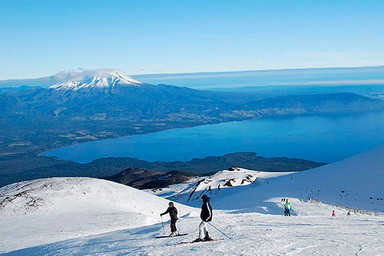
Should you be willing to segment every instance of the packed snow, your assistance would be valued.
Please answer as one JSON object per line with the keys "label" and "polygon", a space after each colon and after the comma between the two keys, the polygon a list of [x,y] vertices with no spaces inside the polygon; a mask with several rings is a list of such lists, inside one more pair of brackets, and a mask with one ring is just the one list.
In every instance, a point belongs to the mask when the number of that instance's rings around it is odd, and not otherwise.
{"label": "packed snow", "polygon": [[56,74],[55,78],[61,82],[48,87],[52,89],[57,89],[78,90],[86,88],[108,88],[115,87],[119,85],[126,86],[139,86],[141,83],[138,81],[127,76],[123,71],[115,69],[98,69],[94,70],[84,70],[68,72],[61,72]]}
{"label": "packed snow", "polygon": [[[147,193],[121,184],[103,180],[90,178],[50,178],[16,183],[0,188],[0,252],[24,248],[71,238],[79,237],[122,229],[126,229],[155,224],[161,221],[159,214],[168,207],[168,200]],[[175,204],[182,214],[188,214],[195,209],[183,205]],[[169,216],[163,216],[165,221]]]}
{"label": "packed snow", "polygon": [[[2,252],[10,252],[3,255],[212,255],[379,255],[384,255],[384,209],[381,197],[384,193],[383,185],[384,145],[377,148],[342,161],[311,170],[282,176],[265,178],[260,182],[255,179],[249,186],[236,181],[232,184],[240,185],[224,188],[218,193],[218,188],[209,189],[205,186],[198,188],[206,194],[211,196],[214,210],[212,225],[208,225],[210,235],[218,241],[180,244],[197,239],[200,220],[198,210],[177,204],[183,216],[177,223],[180,232],[189,234],[182,237],[155,239],[160,234],[169,234],[169,222],[164,223],[164,227],[157,221],[159,213],[165,210],[168,202],[149,193],[125,187],[131,196],[105,192],[110,186],[101,186],[96,179],[85,179],[96,182],[88,185],[93,192],[92,198],[86,200],[71,196],[77,189],[63,185],[65,189],[54,190],[55,200],[45,202],[45,206],[24,215],[26,203],[32,202],[27,195],[25,199],[15,199],[2,209],[1,224],[5,228],[0,231],[2,239],[0,243]],[[97,230],[98,235],[78,234],[71,239],[60,232],[64,225],[56,218],[64,216],[57,213],[65,207],[55,208],[59,200],[73,211],[82,205],[72,206],[72,201],[87,202],[95,207],[84,207],[96,211],[107,211],[102,207],[105,203],[94,203],[101,196],[104,202],[108,202],[108,218],[95,218],[95,213],[81,212],[91,217],[81,217],[87,226]],[[127,207],[129,212],[140,213],[146,216],[147,220],[139,223],[142,227],[115,225],[116,231],[106,233],[113,217],[112,213]],[[8,197],[17,195],[27,183],[20,183],[1,188],[2,202],[6,192]],[[283,200],[289,199],[293,206],[292,217],[283,216]],[[75,214],[65,224],[81,231],[81,223],[74,220]],[[136,197],[140,198],[137,208],[133,210],[130,206]],[[40,192],[35,197],[49,198],[50,193]],[[228,171],[217,174],[229,179]],[[215,186],[225,182],[220,179],[215,179]],[[47,218],[35,220],[33,216],[44,216]],[[56,235],[54,244],[48,234]],[[41,185],[41,191],[52,191]],[[186,202],[194,206],[200,201]],[[108,182],[115,188],[122,186]],[[34,237],[32,229],[38,229]],[[149,200],[149,205],[140,203]],[[36,181],[44,185],[44,180]],[[238,172],[235,176],[243,178]],[[333,210],[337,216],[332,217]],[[349,210],[352,215],[346,215]],[[124,204],[127,199],[129,203]]]}
{"label": "packed snow", "polygon": [[[206,242],[187,244],[180,243],[194,240],[198,235],[198,226],[200,222],[198,217],[183,218],[176,223],[181,233],[187,232],[187,236],[170,238],[156,239],[155,236],[163,234],[162,225],[158,224],[148,227],[117,231],[100,235],[68,240],[12,252],[4,255],[15,256],[23,255],[33,256],[48,255],[57,256],[80,255],[140,255],[157,256],[164,255],[169,256],[173,255],[177,256],[216,255],[247,255],[251,256],[258,255],[300,255],[304,256],[313,255],[378,255],[384,255],[384,218],[380,217],[358,214],[347,216],[345,211],[337,208],[322,204],[302,203],[293,207],[312,209],[314,215],[285,217],[281,215],[251,213],[235,214],[214,211],[214,216],[211,224],[230,237],[230,240],[213,227],[208,225],[210,235],[215,239],[222,239],[214,242]],[[169,223],[165,223],[165,232],[169,233]],[[336,209],[336,217],[331,217],[332,209]]]}

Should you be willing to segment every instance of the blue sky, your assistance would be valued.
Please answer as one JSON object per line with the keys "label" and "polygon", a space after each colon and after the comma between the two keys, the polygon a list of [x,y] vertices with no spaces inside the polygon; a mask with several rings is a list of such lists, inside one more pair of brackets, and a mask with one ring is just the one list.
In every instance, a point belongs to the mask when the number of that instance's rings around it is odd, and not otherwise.
{"label": "blue sky", "polygon": [[0,0],[0,79],[39,77],[50,75],[59,71],[77,68],[120,68],[128,74],[245,70],[290,68],[384,65],[384,0],[305,0],[201,1],[197,0],[191,1],[142,0],[138,1],[100,0],[44,0],[25,1],[13,0]]}

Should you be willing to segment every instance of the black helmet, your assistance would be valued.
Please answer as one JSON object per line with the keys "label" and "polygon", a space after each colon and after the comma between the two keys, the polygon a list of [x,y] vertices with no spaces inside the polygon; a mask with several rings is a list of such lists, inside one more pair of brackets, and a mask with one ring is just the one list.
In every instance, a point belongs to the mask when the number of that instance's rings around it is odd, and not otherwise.
{"label": "black helmet", "polygon": [[209,197],[208,196],[204,194],[201,198],[201,199],[205,201],[209,199]]}
{"label": "black helmet", "polygon": [[174,206],[174,203],[173,202],[169,202],[169,206]]}

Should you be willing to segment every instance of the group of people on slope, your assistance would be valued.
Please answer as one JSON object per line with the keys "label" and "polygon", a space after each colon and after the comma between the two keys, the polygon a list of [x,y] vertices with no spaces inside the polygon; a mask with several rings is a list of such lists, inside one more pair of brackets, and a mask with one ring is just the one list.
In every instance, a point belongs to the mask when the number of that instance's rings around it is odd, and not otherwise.
{"label": "group of people on slope", "polygon": [[[200,217],[202,221],[199,226],[199,237],[193,242],[209,241],[213,240],[208,233],[208,224],[212,219],[213,213],[210,198],[206,195],[201,196],[202,202]],[[176,236],[180,234],[177,230],[176,223],[178,219],[178,212],[176,207],[175,207],[173,202],[170,202],[168,207],[166,211],[160,214],[160,217],[168,213],[170,216],[170,224],[171,232],[170,236]],[[284,198],[280,201],[284,202],[284,216],[291,216],[292,205],[287,198]],[[335,211],[332,212],[332,217],[336,217]],[[350,211],[348,211],[347,215],[351,215]]]}
{"label": "group of people on slope", "polygon": [[[288,199],[284,198],[280,201],[285,202],[284,205],[284,216],[291,216],[292,206],[292,205],[289,201]],[[336,217],[336,215],[335,210],[333,210],[331,215],[332,217]],[[347,216],[350,216],[351,215],[351,211],[349,210],[348,209]]]}
{"label": "group of people on slope", "polygon": [[[199,237],[193,242],[209,241],[213,240],[212,239],[208,233],[208,229],[207,225],[212,219],[213,214],[212,207],[210,200],[210,198],[206,195],[201,196],[202,202],[200,217],[202,221],[201,222],[199,226]],[[168,208],[165,212],[160,214],[160,216],[162,216],[168,213],[170,216],[171,221],[170,224],[171,232],[170,236],[175,236],[179,235],[179,234],[176,227],[176,222],[178,219],[177,214],[178,216],[178,212],[173,202],[170,202]]]}

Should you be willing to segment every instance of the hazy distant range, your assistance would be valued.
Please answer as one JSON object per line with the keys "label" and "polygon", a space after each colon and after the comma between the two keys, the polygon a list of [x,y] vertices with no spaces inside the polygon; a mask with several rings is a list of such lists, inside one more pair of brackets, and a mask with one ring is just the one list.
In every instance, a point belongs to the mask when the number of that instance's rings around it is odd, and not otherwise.
{"label": "hazy distant range", "polygon": [[[306,91],[310,92],[316,90],[316,88],[321,87],[323,92],[327,86],[329,90],[359,92],[373,92],[369,95],[373,97],[375,93],[383,91],[384,81],[384,66],[377,66],[373,67],[329,68],[294,69],[276,70],[240,71],[226,72],[207,72],[195,73],[161,74],[133,75],[134,78],[146,83],[156,84],[160,83],[181,86],[185,86],[197,89],[233,91],[233,90],[258,91],[281,91],[285,87],[290,86],[289,93],[294,89],[301,93]],[[359,86],[364,86],[361,90],[357,91]]]}

